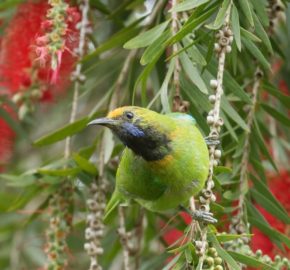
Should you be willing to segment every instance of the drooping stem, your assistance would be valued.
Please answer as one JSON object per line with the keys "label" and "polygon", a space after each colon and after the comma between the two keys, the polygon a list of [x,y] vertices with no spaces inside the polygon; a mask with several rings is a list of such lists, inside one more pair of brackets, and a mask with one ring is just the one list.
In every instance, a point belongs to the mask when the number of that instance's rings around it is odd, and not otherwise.
{"label": "drooping stem", "polygon": [[247,118],[247,126],[248,130],[246,132],[245,140],[241,162],[240,179],[239,177],[240,189],[240,193],[238,205],[238,216],[241,217],[243,216],[243,210],[245,195],[245,191],[246,191],[245,187],[247,184],[247,173],[249,156],[250,148],[250,140],[251,132],[253,124],[255,112],[257,102],[258,92],[259,89],[261,84],[262,75],[263,75],[262,71],[258,68],[257,67],[256,71],[254,84],[252,90],[252,103],[249,110]]}
{"label": "drooping stem", "polygon": [[125,207],[124,207],[120,205],[118,208],[119,226],[118,232],[120,237],[120,240],[122,245],[123,259],[124,269],[126,270],[130,270],[130,256],[129,239],[127,231],[126,233],[125,218]]}
{"label": "drooping stem", "polygon": [[[217,40],[215,44],[215,50],[218,59],[217,76],[216,80],[211,80],[210,84],[214,91],[215,91],[214,95],[209,96],[210,103],[213,103],[213,108],[208,114],[207,118],[207,122],[210,127],[209,139],[213,141],[218,141],[221,127],[223,125],[223,121],[220,116],[220,112],[221,100],[223,93],[223,80],[225,65],[226,54],[231,51],[231,45],[233,38],[229,23],[230,19],[231,5],[230,5],[227,10],[225,19],[224,24],[221,30],[219,30],[216,36]],[[217,145],[214,143],[209,146],[209,172],[207,180],[204,188],[201,193],[200,200],[200,210],[205,211],[210,211],[210,202],[215,200],[216,198],[212,191],[214,186],[213,175],[214,171],[214,167],[218,165],[219,160],[221,156],[221,151],[217,149]],[[202,267],[203,263],[207,246],[207,227],[200,225],[201,229],[202,227],[200,238],[199,240],[195,241],[196,250],[200,257],[200,263]]]}
{"label": "drooping stem", "polygon": [[[175,43],[172,46],[172,54],[177,56],[174,57],[175,64],[174,62],[173,79],[173,85],[175,92],[173,98],[173,111],[183,112],[187,112],[189,108],[189,102],[183,100],[182,95],[181,97],[180,79],[180,75],[181,67],[180,60],[178,56],[178,45],[179,44]],[[172,21],[171,26],[172,34],[175,35],[178,31],[178,13],[174,11],[172,11]],[[176,5],[178,4],[178,0],[172,0],[172,8]]]}
{"label": "drooping stem", "polygon": [[[65,269],[68,264],[68,260],[66,257],[67,246],[66,241],[67,236],[70,231],[72,220],[73,196],[73,187],[71,182],[69,179],[65,179],[63,183],[52,197],[49,203],[52,215],[47,233],[48,244],[47,242],[46,252],[48,257],[47,269]],[[81,6],[82,14],[82,19],[80,23],[80,34],[79,45],[77,49],[78,55],[80,58],[84,55],[85,49],[85,39],[87,31],[88,21],[89,0],[83,0],[83,5]],[[77,64],[76,68],[72,75],[72,78],[74,82],[74,89],[71,113],[70,116],[70,123],[74,122],[76,117],[80,82],[80,78],[82,78],[81,69],[81,64]],[[70,158],[71,146],[70,148],[71,138],[67,137],[65,142],[64,157],[66,159]]]}

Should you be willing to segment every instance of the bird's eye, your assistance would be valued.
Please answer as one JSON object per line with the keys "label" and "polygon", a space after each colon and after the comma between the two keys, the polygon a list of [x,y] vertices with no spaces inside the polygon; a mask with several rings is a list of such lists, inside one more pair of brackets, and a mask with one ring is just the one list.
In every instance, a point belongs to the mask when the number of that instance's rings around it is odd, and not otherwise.
{"label": "bird's eye", "polygon": [[126,118],[130,120],[133,119],[134,115],[132,112],[125,112],[124,114]]}

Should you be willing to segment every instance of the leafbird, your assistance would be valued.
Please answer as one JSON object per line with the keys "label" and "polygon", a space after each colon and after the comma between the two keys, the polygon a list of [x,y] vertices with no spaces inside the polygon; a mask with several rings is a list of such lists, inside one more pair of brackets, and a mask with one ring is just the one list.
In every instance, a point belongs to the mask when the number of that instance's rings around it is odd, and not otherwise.
{"label": "leafbird", "polygon": [[[207,178],[209,169],[209,158],[208,149],[204,138],[196,126],[194,118],[188,114],[178,113],[160,114],[151,110],[135,106],[124,106],[116,109],[108,113],[106,117],[93,120],[87,125],[101,125],[111,129],[111,130],[121,141],[126,146],[117,169],[115,190],[106,208],[105,218],[112,212],[117,205],[125,201],[135,201],[150,211],[161,212],[175,208],[181,208],[186,209],[190,197],[199,193],[203,187]],[[190,211],[193,218],[199,220],[210,223],[216,222],[211,213],[206,211],[197,211]]]}

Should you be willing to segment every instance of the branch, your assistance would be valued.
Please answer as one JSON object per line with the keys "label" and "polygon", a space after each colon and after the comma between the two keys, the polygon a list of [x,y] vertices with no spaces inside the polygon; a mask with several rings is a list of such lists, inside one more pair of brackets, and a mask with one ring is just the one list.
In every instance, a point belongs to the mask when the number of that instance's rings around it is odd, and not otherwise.
{"label": "branch", "polygon": [[[48,241],[46,251],[48,258],[48,262],[47,269],[65,269],[68,263],[66,256],[67,244],[66,239],[71,227],[72,221],[73,191],[73,187],[70,181],[66,179],[49,201],[49,204],[52,214],[50,221],[49,229],[47,231],[47,237]],[[83,0],[83,5],[81,5],[82,15],[82,19],[80,23],[80,36],[79,45],[77,49],[80,58],[83,57],[85,50],[85,38],[88,31],[87,27],[88,25],[88,20],[89,0]],[[70,123],[74,122],[76,117],[78,101],[78,96],[81,78],[83,82],[84,77],[81,73],[82,65],[78,63],[75,70],[72,74],[72,80],[74,80],[74,89],[71,113],[70,116]],[[65,143],[64,158],[68,159],[71,151],[70,147],[71,141],[71,137],[67,137]]]}
{"label": "branch", "polygon": [[[173,111],[182,112],[187,112],[189,108],[189,102],[183,100],[181,95],[180,84],[180,77],[179,79],[181,68],[180,61],[178,55],[177,57],[178,51],[178,43],[174,43],[172,46],[172,55],[176,55],[174,59],[175,59],[175,64],[173,74],[173,84],[175,91],[175,93],[173,99]],[[174,11],[172,13],[172,25],[171,23],[172,34],[175,35],[178,31],[178,13]],[[178,2],[178,0],[172,0],[172,9]]]}
{"label": "branch", "polygon": [[[224,73],[225,63],[226,54],[231,51],[231,44],[233,40],[232,32],[229,25],[230,17],[231,5],[227,10],[223,28],[216,34],[217,40],[215,44],[215,50],[217,54],[218,64],[217,79],[209,81],[211,86],[215,92],[215,94],[210,96],[209,97],[210,102],[213,103],[213,108],[208,114],[207,118],[207,122],[210,127],[209,139],[218,140],[221,127],[223,125],[223,121],[220,117],[220,111],[221,99],[223,92],[223,77]],[[219,160],[221,156],[221,152],[215,144],[209,146],[209,156],[210,154],[209,174],[205,186],[199,199],[200,201],[200,210],[205,211],[210,211],[210,202],[215,200],[216,198],[212,191],[214,186],[213,175],[214,167],[218,165]],[[196,250],[198,255],[201,256],[200,261],[201,267],[205,258],[205,254],[207,246],[207,226],[201,226],[202,229],[200,239],[199,241],[195,241]],[[193,205],[191,202],[191,208]]]}
{"label": "branch", "polygon": [[122,246],[123,255],[124,269],[126,270],[130,270],[130,254],[129,239],[127,231],[126,233],[125,220],[125,207],[121,205],[120,204],[118,208],[119,226],[118,233],[120,237],[120,239]]}

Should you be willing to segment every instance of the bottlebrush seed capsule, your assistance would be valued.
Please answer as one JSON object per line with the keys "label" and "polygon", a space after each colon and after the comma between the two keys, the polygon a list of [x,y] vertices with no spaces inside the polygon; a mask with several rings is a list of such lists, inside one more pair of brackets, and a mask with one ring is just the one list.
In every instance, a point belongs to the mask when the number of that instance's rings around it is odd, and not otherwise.
{"label": "bottlebrush seed capsule", "polygon": [[210,84],[211,88],[216,89],[218,85],[218,81],[214,79],[212,79],[211,81],[210,79]]}
{"label": "bottlebrush seed capsule", "polygon": [[216,96],[214,95],[210,95],[209,97],[209,101],[212,103],[214,103],[216,100]]}
{"label": "bottlebrush seed capsule", "polygon": [[227,45],[229,46],[226,46],[226,52],[229,53],[230,53],[232,49],[231,46]]}
{"label": "bottlebrush seed capsule", "polygon": [[214,43],[214,49],[216,52],[220,52],[221,48],[219,44],[218,43]]}
{"label": "bottlebrush seed capsule", "polygon": [[217,149],[216,149],[214,153],[214,157],[216,158],[220,158],[221,156],[221,150]]}
{"label": "bottlebrush seed capsule", "polygon": [[209,115],[208,117],[207,115],[207,122],[210,126],[211,123],[212,125],[214,121],[214,118],[213,117]]}

